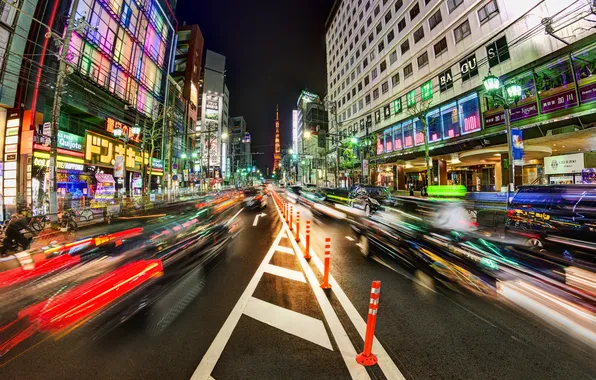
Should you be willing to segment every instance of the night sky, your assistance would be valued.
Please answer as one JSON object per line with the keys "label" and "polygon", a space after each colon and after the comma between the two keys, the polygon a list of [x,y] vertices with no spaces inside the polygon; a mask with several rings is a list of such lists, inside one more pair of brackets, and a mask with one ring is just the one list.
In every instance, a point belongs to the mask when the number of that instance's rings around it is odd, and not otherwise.
{"label": "night sky", "polygon": [[324,97],[326,90],[325,38],[324,24],[334,0],[263,0],[259,1],[233,0],[200,1],[192,0],[178,0],[176,15],[179,23],[198,24],[205,39],[205,48],[226,56],[226,81],[230,94],[230,116],[244,116],[252,136],[252,151],[265,153],[255,156],[257,164],[263,171],[273,165],[275,105],[279,102],[281,143],[282,149],[291,145],[292,113],[301,89],[307,89]]}

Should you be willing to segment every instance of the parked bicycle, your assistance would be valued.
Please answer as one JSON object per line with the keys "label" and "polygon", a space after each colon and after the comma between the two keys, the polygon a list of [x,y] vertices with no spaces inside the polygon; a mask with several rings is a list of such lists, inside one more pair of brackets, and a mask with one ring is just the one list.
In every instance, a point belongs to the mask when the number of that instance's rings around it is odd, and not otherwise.
{"label": "parked bicycle", "polygon": [[60,222],[61,231],[66,232],[74,232],[78,230],[77,217],[77,216],[73,210],[65,210],[62,215]]}

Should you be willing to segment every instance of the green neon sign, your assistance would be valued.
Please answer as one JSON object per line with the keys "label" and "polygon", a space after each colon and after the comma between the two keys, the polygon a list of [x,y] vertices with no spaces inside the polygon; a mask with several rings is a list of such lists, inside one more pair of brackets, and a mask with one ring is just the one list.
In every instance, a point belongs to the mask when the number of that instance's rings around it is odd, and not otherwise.
{"label": "green neon sign", "polygon": [[433,96],[432,85],[432,81],[430,80],[429,80],[421,86],[421,97],[423,101],[430,100]]}
{"label": "green neon sign", "polygon": [[398,114],[402,112],[402,104],[401,97],[393,101],[394,114]]}
{"label": "green neon sign", "polygon": [[406,99],[407,107],[409,108],[415,105],[416,103],[416,99],[415,90],[412,90],[406,94]]}

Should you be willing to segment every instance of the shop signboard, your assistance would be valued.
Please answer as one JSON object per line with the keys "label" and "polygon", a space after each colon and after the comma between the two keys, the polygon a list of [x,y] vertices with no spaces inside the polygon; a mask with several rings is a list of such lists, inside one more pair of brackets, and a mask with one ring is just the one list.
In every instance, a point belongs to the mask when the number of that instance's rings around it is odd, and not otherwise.
{"label": "shop signboard", "polygon": [[538,115],[538,109],[537,104],[533,102],[533,103],[511,108],[510,121],[513,122],[533,117]]}
{"label": "shop signboard", "polygon": [[377,155],[379,155],[383,153],[383,144],[381,134],[377,135],[377,147],[376,152],[377,150]]}
{"label": "shop signboard", "polygon": [[[510,121],[513,122],[533,117],[538,115],[538,107],[536,103],[532,101],[532,103],[510,108],[511,110]],[[484,113],[484,124],[486,128],[505,124],[505,115],[504,111],[492,110],[494,111],[488,111]]]}
{"label": "shop signboard", "polygon": [[548,113],[577,106],[578,103],[575,90],[576,89],[572,88],[548,97],[541,98],[541,107],[542,113]]}
{"label": "shop signboard", "polygon": [[49,122],[45,122],[43,125],[42,134],[45,136],[51,136],[51,123]]}
{"label": "shop signboard", "polygon": [[140,141],[139,135],[135,135],[132,130],[131,126],[125,124],[114,119],[108,117],[106,120],[106,131],[112,135],[115,129],[120,129],[123,135],[127,135],[129,139],[136,142]]}
{"label": "shop signboard", "polygon": [[163,161],[159,159],[153,158],[151,162],[151,165],[153,169],[163,169]]}
{"label": "shop signboard", "polygon": [[362,168],[363,174],[364,176],[368,176],[368,168],[369,164],[367,159],[364,159],[362,162]]}
{"label": "shop signboard", "polygon": [[183,175],[184,181],[188,181],[189,179],[189,174],[188,169],[184,169],[183,171]]}
{"label": "shop signboard", "polygon": [[440,87],[440,92],[444,92],[453,87],[453,78],[451,73],[451,69],[449,69],[440,74],[438,78]]}
{"label": "shop signboard", "polygon": [[68,162],[66,162],[58,160],[57,163],[57,169],[59,169],[71,171],[78,171],[80,172],[84,171],[84,164]]}
{"label": "shop signboard", "polygon": [[591,102],[596,101],[596,82],[595,82],[579,87],[580,100],[582,104],[588,103]]}
{"label": "shop signboard", "polygon": [[84,138],[80,136],[70,133],[62,131],[58,131],[58,140],[57,144],[58,148],[61,148],[76,151],[82,152],[83,148]]}
{"label": "shop signboard", "polygon": [[560,174],[581,173],[584,168],[584,153],[574,153],[576,154],[560,155],[561,156],[545,157],[544,160],[545,175]]}
{"label": "shop signboard", "polygon": [[[85,141],[85,160],[93,164],[97,164],[107,166],[115,165],[115,156],[124,156],[126,167],[132,169],[139,170],[143,161],[143,157],[141,151],[136,147],[132,145],[127,145],[118,140],[111,139],[95,133],[87,131]],[[145,162],[148,163],[148,158],[145,154]]]}

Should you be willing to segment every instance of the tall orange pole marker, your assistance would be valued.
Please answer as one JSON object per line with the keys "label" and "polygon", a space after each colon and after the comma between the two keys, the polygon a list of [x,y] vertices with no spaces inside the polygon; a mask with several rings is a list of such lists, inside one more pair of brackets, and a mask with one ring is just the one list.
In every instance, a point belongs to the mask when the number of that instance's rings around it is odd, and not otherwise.
{"label": "tall orange pole marker", "polygon": [[367,323],[363,352],[356,356],[356,361],[363,366],[371,366],[377,364],[378,360],[376,356],[372,353],[372,349],[378,308],[381,282],[379,281],[373,281],[371,290]]}
{"label": "tall orange pole marker", "polygon": [[297,211],[296,216],[296,224],[295,237],[295,241],[298,242],[300,241],[299,233],[300,227],[300,213],[301,212]]}
{"label": "tall orange pole marker", "polygon": [[310,252],[310,220],[307,220],[306,223],[305,246],[305,250],[304,259],[308,260],[311,259]]}
{"label": "tall orange pole marker", "polygon": [[324,274],[323,281],[320,286],[321,288],[326,289],[330,289],[331,287],[328,280],[329,280],[330,254],[331,245],[330,242],[330,238],[325,238],[325,246],[324,267]]}

